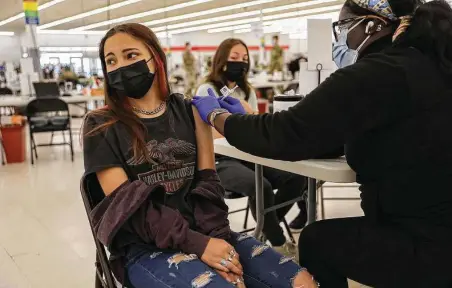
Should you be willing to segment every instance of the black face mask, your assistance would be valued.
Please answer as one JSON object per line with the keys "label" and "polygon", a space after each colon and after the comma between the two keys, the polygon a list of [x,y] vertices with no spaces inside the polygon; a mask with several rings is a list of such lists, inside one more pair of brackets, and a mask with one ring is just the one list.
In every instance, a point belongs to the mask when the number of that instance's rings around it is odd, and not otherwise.
{"label": "black face mask", "polygon": [[140,99],[144,97],[151,87],[152,86],[155,75],[149,71],[149,68],[146,60],[142,60],[127,66],[122,67],[108,73],[108,79],[111,89],[115,91],[119,96],[124,97],[128,97],[136,99]]}
{"label": "black face mask", "polygon": [[244,62],[242,62],[228,61],[226,67],[225,75],[227,80],[231,81],[232,82],[242,82],[244,79],[247,72],[248,67],[248,63]]}

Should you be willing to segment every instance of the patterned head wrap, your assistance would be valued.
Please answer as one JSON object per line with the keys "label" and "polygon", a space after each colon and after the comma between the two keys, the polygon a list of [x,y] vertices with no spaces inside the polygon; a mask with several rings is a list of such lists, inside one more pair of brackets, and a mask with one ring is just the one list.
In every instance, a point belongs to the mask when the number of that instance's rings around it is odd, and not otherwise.
{"label": "patterned head wrap", "polygon": [[392,21],[396,21],[397,17],[393,12],[388,0],[352,0],[354,3],[363,8],[370,11],[375,13],[380,16],[382,16]]}
{"label": "patterned head wrap", "polygon": [[400,24],[395,33],[393,37],[393,42],[402,34],[406,31],[411,24],[412,16],[407,16],[397,17],[393,11],[388,0],[351,0],[360,7],[375,13],[380,16],[384,17],[392,21],[400,20]]}

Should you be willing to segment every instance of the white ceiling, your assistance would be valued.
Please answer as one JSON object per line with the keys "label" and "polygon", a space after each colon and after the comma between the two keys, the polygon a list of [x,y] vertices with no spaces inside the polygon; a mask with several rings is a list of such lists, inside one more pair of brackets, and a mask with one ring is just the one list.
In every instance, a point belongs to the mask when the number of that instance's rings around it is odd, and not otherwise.
{"label": "white ceiling", "polygon": [[[91,31],[104,31],[116,23],[105,25],[95,24],[111,20],[118,21],[117,24],[127,22],[135,22],[142,23],[154,21],[150,27],[159,29],[163,31],[165,25],[177,25],[168,27],[169,31],[190,27],[204,26],[209,29],[207,25],[215,24],[219,27],[225,27],[230,22],[241,21],[245,22],[250,19],[260,17],[256,11],[264,9],[264,19],[268,20],[293,18],[302,15],[309,15],[337,11],[343,0],[314,0],[317,2],[292,0],[163,0],[40,0],[41,9],[44,5],[55,4],[50,7],[43,9],[39,12],[41,25],[47,30],[64,30],[75,29],[88,30],[80,27],[91,25],[87,28]],[[22,13],[22,0],[1,0],[3,5],[0,11],[0,31],[13,31],[18,32],[24,30],[24,21],[23,17],[2,25],[3,21]],[[86,17],[78,16],[78,19],[50,27],[46,27],[46,24],[61,20],[65,21],[71,17],[90,12],[100,8],[100,13]],[[171,20],[164,24],[165,19],[176,16],[180,16],[203,11],[205,15],[197,16],[192,16],[188,19]],[[205,12],[218,8],[233,6],[238,8],[234,9],[222,8],[226,11],[214,12]],[[144,13],[135,17],[130,17],[121,21],[121,17]],[[284,6],[298,4],[300,5],[290,8]],[[129,4],[116,9],[110,9],[125,4]],[[184,8],[175,9],[180,4]],[[269,9],[276,7],[282,7],[279,9]],[[189,23],[196,20],[201,20],[194,23]],[[331,6],[333,8],[322,8]],[[230,25],[236,26],[240,23]],[[261,3],[257,5],[252,3]]]}

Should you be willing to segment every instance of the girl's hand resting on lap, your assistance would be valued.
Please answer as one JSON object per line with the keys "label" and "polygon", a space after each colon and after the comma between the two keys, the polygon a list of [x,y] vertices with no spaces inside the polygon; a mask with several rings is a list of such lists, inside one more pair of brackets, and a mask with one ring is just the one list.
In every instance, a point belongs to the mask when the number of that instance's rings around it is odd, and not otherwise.
{"label": "girl's hand resting on lap", "polygon": [[225,272],[217,270],[215,271],[227,281],[236,285],[236,287],[242,288],[246,288],[246,287],[244,283],[243,277],[235,274],[231,272]]}
{"label": "girl's hand resting on lap", "polygon": [[203,255],[201,256],[201,260],[206,264],[211,267],[217,270],[225,272],[231,272],[242,277],[243,273],[243,268],[239,262],[239,256],[232,246],[224,240],[215,238],[211,238],[208,243]]}

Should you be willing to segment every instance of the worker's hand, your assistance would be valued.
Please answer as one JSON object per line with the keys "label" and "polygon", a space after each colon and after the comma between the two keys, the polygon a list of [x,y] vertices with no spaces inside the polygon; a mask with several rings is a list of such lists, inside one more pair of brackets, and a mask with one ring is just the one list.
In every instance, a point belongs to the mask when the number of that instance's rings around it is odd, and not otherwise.
{"label": "worker's hand", "polygon": [[232,246],[224,240],[215,238],[211,238],[208,243],[206,248],[201,258],[202,261],[209,266],[217,270],[225,272],[231,272],[237,275],[243,276],[243,268],[239,262],[239,256]]}
{"label": "worker's hand", "polygon": [[239,99],[237,99],[231,96],[227,96],[229,97],[223,97],[219,98],[219,103],[222,108],[228,110],[230,113],[235,114],[246,114],[246,112]]}
{"label": "worker's hand", "polygon": [[243,277],[235,274],[231,272],[225,272],[217,270],[216,271],[217,273],[225,279],[225,280],[239,288],[246,288]]}
{"label": "worker's hand", "polygon": [[216,96],[212,89],[208,88],[208,94],[210,95],[194,96],[192,100],[192,104],[196,107],[201,117],[204,122],[210,125],[209,119],[208,119],[210,114],[215,110],[217,109],[221,109],[221,107]]}

